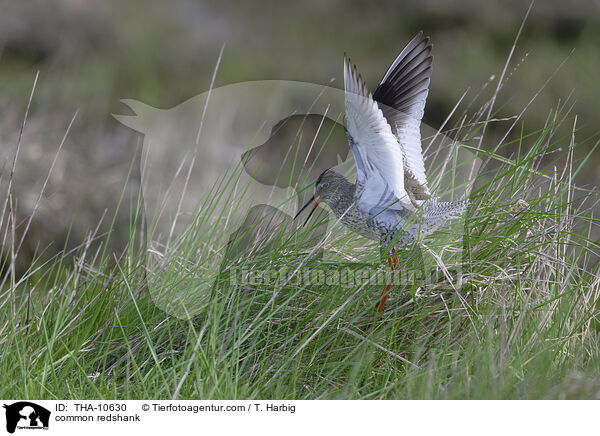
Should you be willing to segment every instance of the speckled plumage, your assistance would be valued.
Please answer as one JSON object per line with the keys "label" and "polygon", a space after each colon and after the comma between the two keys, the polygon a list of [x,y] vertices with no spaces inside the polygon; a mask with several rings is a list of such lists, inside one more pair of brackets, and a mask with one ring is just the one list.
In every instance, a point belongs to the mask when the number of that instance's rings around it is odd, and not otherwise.
{"label": "speckled plumage", "polygon": [[418,208],[413,206],[405,205],[400,209],[394,209],[381,207],[364,210],[356,200],[356,186],[340,174],[329,168],[319,178],[316,184],[316,195],[328,205],[340,222],[354,232],[369,239],[379,241],[383,247],[408,245],[432,233],[451,219],[458,218],[464,213],[466,206],[466,201],[439,202],[436,198],[431,198]]}

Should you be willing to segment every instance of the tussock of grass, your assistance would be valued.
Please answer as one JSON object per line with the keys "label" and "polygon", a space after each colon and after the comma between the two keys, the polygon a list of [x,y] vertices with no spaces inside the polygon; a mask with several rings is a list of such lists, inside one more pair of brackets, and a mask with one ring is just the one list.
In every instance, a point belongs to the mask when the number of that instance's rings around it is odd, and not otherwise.
{"label": "tussock of grass", "polygon": [[[573,179],[588,159],[574,160],[576,122],[564,105],[553,113],[544,129],[527,133],[523,126],[517,139],[487,151],[481,148],[486,122],[493,114],[493,100],[450,132],[486,163],[473,178],[461,254],[454,265],[439,265],[439,281],[428,286],[412,283],[394,288],[390,308],[381,315],[373,309],[380,288],[366,281],[348,287],[297,283],[293,278],[302,269],[334,267],[344,260],[356,266],[355,252],[365,252],[364,240],[354,240],[352,235],[326,235],[328,243],[342,245],[345,257],[335,262],[320,259],[319,246],[305,246],[318,220],[301,231],[276,233],[267,241],[261,239],[239,256],[239,241],[230,241],[228,254],[213,277],[202,276],[204,262],[211,261],[206,242],[221,237],[210,220],[225,217],[228,211],[205,206],[231,193],[227,187],[234,175],[216,185],[183,233],[158,246],[151,239],[154,217],[144,215],[142,201],[132,207],[131,232],[127,249],[117,257],[104,250],[111,235],[92,231],[76,250],[45,261],[41,252],[24,275],[17,278],[14,269],[18,240],[11,196],[7,193],[1,228],[5,271],[0,292],[0,348],[1,396],[20,398],[201,398],[205,399],[266,398],[308,399],[325,398],[594,398],[600,397],[598,299],[600,295],[599,247],[592,237],[599,223],[592,213],[598,199],[595,193],[575,186]],[[205,293],[187,320],[168,315],[152,300],[164,289],[197,289],[199,279]],[[287,267],[287,280],[261,285],[231,286],[232,269],[245,267],[247,271],[271,272]],[[451,285],[444,277],[443,268],[461,267],[461,286]],[[571,135],[558,136],[559,126],[572,126]],[[506,146],[516,150],[509,158],[499,154]],[[401,263],[410,261],[400,253]]]}

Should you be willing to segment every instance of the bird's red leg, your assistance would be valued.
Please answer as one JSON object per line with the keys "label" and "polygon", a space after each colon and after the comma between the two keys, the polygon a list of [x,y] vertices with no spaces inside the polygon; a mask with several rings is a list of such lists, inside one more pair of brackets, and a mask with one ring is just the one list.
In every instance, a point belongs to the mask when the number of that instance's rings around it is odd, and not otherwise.
{"label": "bird's red leg", "polygon": [[379,312],[383,312],[385,309],[385,304],[387,299],[389,295],[389,291],[393,284],[395,276],[395,271],[398,267],[398,258],[396,255],[396,250],[392,247],[392,252],[393,256],[388,257],[388,263],[390,267],[392,274],[392,282],[385,286],[382,290],[380,294],[380,299],[376,306],[376,307]]}

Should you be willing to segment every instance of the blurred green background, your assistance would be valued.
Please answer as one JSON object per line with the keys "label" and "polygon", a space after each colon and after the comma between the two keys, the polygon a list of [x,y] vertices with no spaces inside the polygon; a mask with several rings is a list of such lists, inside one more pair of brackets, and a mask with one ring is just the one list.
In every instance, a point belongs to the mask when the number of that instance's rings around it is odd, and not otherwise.
{"label": "blurred green background", "polygon": [[[0,137],[2,178],[5,184],[23,116],[36,71],[40,73],[22,143],[13,190],[19,216],[27,217],[33,210],[45,176],[74,111],[79,113],[56,165],[30,231],[28,249],[30,253],[52,243],[56,250],[70,231],[73,244],[82,240],[88,228],[95,226],[106,209],[109,216],[115,207],[141,136],[114,120],[111,113],[129,113],[119,99],[132,98],[165,109],[207,90],[221,45],[226,45],[214,86],[252,80],[275,79],[305,81],[341,87],[343,53],[348,52],[372,90],[404,44],[420,29],[431,36],[434,46],[434,68],[424,121],[434,128],[439,127],[465,90],[469,90],[463,110],[494,74],[478,101],[486,101],[493,92],[529,3],[516,1],[378,1],[230,2],[208,1],[122,1],[48,0],[4,1],[0,3]],[[539,1],[534,4],[507,72],[507,81],[496,104],[501,118],[518,114],[563,61],[575,50],[523,117],[526,131],[542,128],[551,110],[569,97],[579,121],[576,139],[580,142],[598,132],[598,99],[600,95],[600,1]],[[594,187],[600,180],[598,153],[577,182]],[[490,149],[511,123],[490,125]],[[127,185],[127,198],[134,198],[138,188],[135,177]],[[119,215],[126,236],[127,210]],[[583,144],[579,153],[591,148],[593,141]]]}

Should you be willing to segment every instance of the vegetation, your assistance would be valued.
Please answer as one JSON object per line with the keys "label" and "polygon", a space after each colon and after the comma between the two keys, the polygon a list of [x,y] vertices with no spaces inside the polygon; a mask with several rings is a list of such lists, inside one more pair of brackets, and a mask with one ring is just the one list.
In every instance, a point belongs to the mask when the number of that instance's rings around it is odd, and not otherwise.
{"label": "vegetation", "polygon": [[[138,226],[143,214],[142,202],[126,206],[131,212],[131,235],[127,247],[118,258],[106,250],[111,235],[92,232],[75,250],[45,261],[38,255],[22,277],[15,274],[14,261],[18,252],[5,265],[0,306],[7,316],[0,327],[0,371],[4,376],[0,396],[27,398],[283,398],[292,399],[343,398],[595,398],[599,393],[596,381],[600,368],[597,316],[600,278],[597,267],[598,244],[588,237],[598,223],[591,213],[596,195],[573,185],[573,179],[588,160],[574,161],[576,119],[561,106],[542,130],[526,132],[523,126],[516,145],[518,152],[510,159],[476,147],[484,123],[468,131],[454,131],[484,163],[472,188],[462,241],[462,286],[451,286],[440,274],[439,282],[415,288],[413,282],[394,287],[389,309],[381,315],[373,309],[379,288],[366,281],[349,286],[282,280],[256,285],[233,285],[228,270],[234,264],[249,271],[274,272],[287,265],[290,279],[301,268],[322,268],[328,264],[314,256],[315,247],[305,251],[298,244],[313,227],[280,233],[275,242],[245,256],[229,257],[213,278],[201,276],[210,257],[198,240],[223,237],[212,230],[211,220],[228,212],[209,205],[225,194],[235,175],[217,183],[181,236],[162,247],[158,261],[149,262],[147,234],[138,229],[152,228],[153,220],[147,216],[148,226]],[[187,320],[170,315],[155,305],[158,290],[193,289],[200,278],[206,297]],[[6,199],[4,242],[7,248],[18,247],[10,196]],[[573,125],[571,137],[554,136],[560,123]],[[234,241],[224,247],[230,254],[237,249]],[[347,245],[353,236],[344,235],[338,241]],[[435,265],[447,270],[458,265]],[[352,249],[365,250],[359,241]]]}
{"label": "vegetation", "polygon": [[[311,241],[321,216],[299,229],[286,220],[266,238],[238,239],[216,232],[214,224],[248,194],[242,189],[232,190],[239,168],[224,176],[199,202],[197,211],[176,233],[159,244],[153,237],[161,210],[148,210],[135,176],[139,155],[131,161],[114,211],[93,224],[85,219],[86,237],[77,232],[58,249],[39,242],[49,215],[38,215],[61,157],[58,152],[32,198],[16,195],[21,160],[28,151],[23,136],[32,120],[28,118],[36,87],[32,91],[14,150],[0,174],[3,191],[0,198],[0,375],[0,397],[43,399],[93,398],[114,399],[170,398],[233,399],[423,399],[600,398],[599,298],[600,294],[597,193],[575,182],[590,167],[598,142],[597,136],[581,132],[570,99],[559,101],[541,124],[522,120],[526,110],[548,82],[538,83],[532,97],[514,116],[501,118],[499,104],[515,104],[498,98],[515,71],[514,46],[490,98],[479,92],[470,104],[462,97],[440,130],[454,140],[452,151],[467,150],[483,163],[467,181],[452,178],[446,186],[468,189],[471,204],[459,232],[435,233],[420,246],[437,254],[449,247],[456,253],[426,264],[428,277],[412,278],[394,286],[385,313],[374,309],[381,288],[366,277],[353,284],[316,283],[297,279],[303,271],[369,267],[384,271],[388,268],[377,247],[349,233],[332,233]],[[160,76],[138,85],[145,67],[124,77],[150,93],[167,92]],[[100,80],[122,76],[102,64],[84,64]],[[269,276],[283,270],[274,281],[237,283],[250,272]],[[399,252],[400,271],[414,267],[413,250]],[[61,132],[59,153],[68,140],[73,120]],[[115,100],[103,92],[104,100],[87,96],[93,106]],[[339,254],[338,259],[320,255],[322,247]],[[17,62],[16,72],[22,88],[24,66]],[[209,250],[211,246],[223,247],[222,257]],[[121,251],[115,251],[114,239],[123,242]],[[137,55],[146,62],[147,51]],[[81,84],[92,95],[94,88]],[[445,162],[455,163],[450,153]],[[71,186],[82,182],[75,176]]]}

